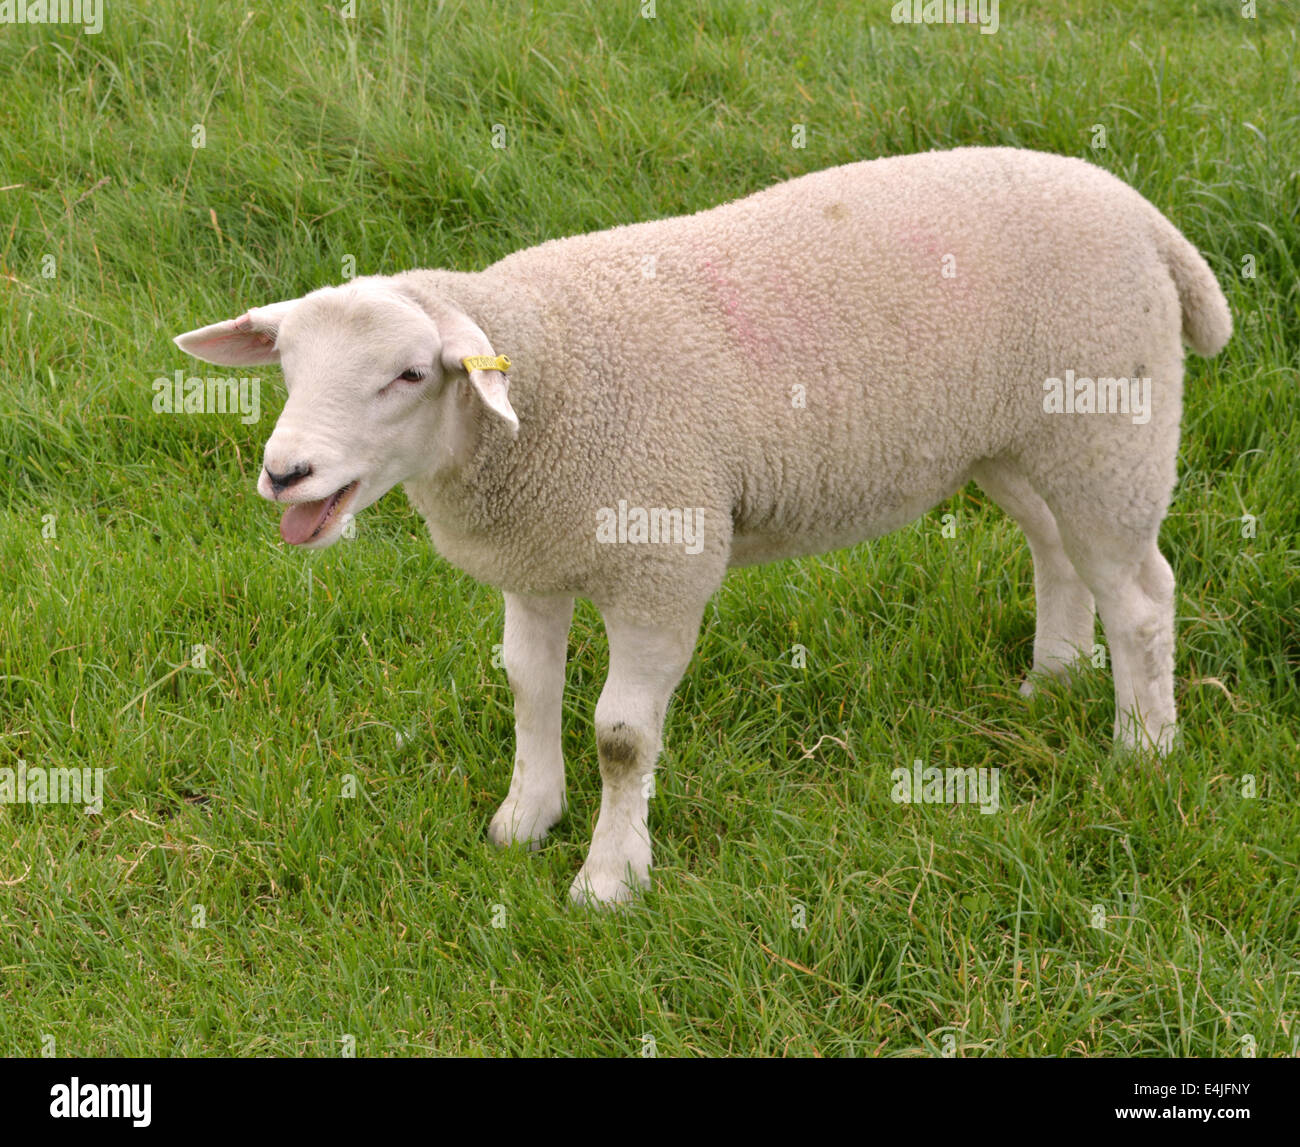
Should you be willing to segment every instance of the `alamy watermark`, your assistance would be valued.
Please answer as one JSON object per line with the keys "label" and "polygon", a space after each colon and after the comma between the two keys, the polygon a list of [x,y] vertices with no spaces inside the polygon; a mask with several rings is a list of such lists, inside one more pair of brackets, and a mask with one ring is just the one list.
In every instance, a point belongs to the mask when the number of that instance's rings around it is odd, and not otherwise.
{"label": "alamy watermark", "polygon": [[152,408],[155,413],[172,414],[239,414],[244,425],[260,421],[260,378],[212,377],[188,377],[178,368],[172,378],[162,377],[156,378],[151,385],[154,392]]}
{"label": "alamy watermark", "polygon": [[629,506],[626,500],[620,499],[616,507],[601,507],[596,510],[596,542],[604,544],[681,544],[687,554],[699,554],[703,549],[702,526],[704,509]]}
{"label": "alamy watermark", "polygon": [[1043,408],[1046,413],[1083,414],[1130,414],[1134,424],[1142,425],[1150,421],[1151,413],[1151,378],[1106,377],[1096,378],[1075,375],[1074,370],[1066,370],[1064,379],[1053,377],[1046,378],[1043,384],[1044,391]]}
{"label": "alamy watermark", "polygon": [[999,0],[899,0],[891,7],[891,19],[893,23],[930,24],[954,24],[977,23],[981,34],[994,34],[999,28]]}
{"label": "alamy watermark", "polygon": [[993,814],[999,811],[1000,768],[926,767],[920,759],[914,761],[911,771],[901,766],[892,770],[891,777],[894,784],[890,799],[895,803],[979,804],[981,814]]}
{"label": "alamy watermark", "polygon": [[49,1114],[52,1119],[81,1118],[130,1120],[135,1128],[145,1128],[151,1126],[151,1084],[134,1084],[82,1083],[79,1077],[73,1075],[67,1084],[57,1084],[51,1087]]}
{"label": "alamy watermark", "polygon": [[16,768],[0,767],[0,804],[84,804],[86,813],[101,813],[103,806],[103,768],[56,768],[30,767],[20,758]]}
{"label": "alamy watermark", "polygon": [[81,24],[85,33],[91,35],[100,33],[103,28],[103,0],[0,0],[0,24]]}

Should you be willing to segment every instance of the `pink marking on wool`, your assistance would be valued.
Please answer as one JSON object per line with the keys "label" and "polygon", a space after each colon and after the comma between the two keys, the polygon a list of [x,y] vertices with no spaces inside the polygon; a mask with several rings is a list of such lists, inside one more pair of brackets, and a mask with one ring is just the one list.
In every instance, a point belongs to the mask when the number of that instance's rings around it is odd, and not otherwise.
{"label": "pink marking on wool", "polygon": [[766,358],[779,343],[775,335],[757,326],[742,307],[742,299],[737,286],[720,273],[711,260],[705,260],[699,265],[706,279],[714,289],[723,310],[732,321],[733,334],[740,348],[756,359]]}
{"label": "pink marking on wool", "polygon": [[925,254],[932,255],[937,254],[939,250],[937,237],[934,233],[915,224],[909,224],[903,234],[903,238],[906,243],[915,248],[920,248]]}

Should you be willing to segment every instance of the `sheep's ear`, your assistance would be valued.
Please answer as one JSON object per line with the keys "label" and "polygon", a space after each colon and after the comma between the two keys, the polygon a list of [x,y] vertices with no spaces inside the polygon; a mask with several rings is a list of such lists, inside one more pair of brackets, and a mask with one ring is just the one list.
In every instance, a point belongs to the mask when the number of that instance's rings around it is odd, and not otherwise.
{"label": "sheep's ear", "polygon": [[180,348],[198,359],[220,365],[254,365],[279,362],[280,354],[275,344],[278,331],[283,319],[297,304],[298,300],[289,300],[251,309],[236,319],[215,323],[178,336],[173,340]]}
{"label": "sheep's ear", "polygon": [[506,423],[515,435],[519,429],[519,420],[508,398],[509,381],[502,368],[479,366],[472,361],[466,366],[465,359],[493,359],[505,366],[509,363],[497,355],[486,335],[475,323],[462,313],[456,313],[438,317],[437,324],[442,343],[441,361],[444,369],[452,371],[467,371],[469,380],[487,408]]}

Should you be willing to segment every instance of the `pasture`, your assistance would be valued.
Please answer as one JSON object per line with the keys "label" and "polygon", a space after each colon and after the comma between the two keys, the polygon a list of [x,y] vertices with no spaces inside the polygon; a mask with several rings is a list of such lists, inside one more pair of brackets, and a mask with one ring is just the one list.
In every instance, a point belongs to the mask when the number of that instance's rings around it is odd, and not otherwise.
{"label": "pasture", "polygon": [[[0,1051],[7,1055],[552,1056],[1283,1056],[1300,1042],[1300,778],[1297,435],[1300,352],[1300,67],[1296,4],[1261,1],[1253,19],[1231,0],[1002,3],[998,30],[892,23],[887,0],[659,0],[650,19],[640,1],[359,0],[350,19],[323,5],[109,3],[101,32],[0,24],[0,770],[102,769],[102,804],[0,804]],[[570,643],[564,731],[570,811],[539,852],[496,851],[485,832],[510,780],[513,716],[499,656],[501,596],[443,563],[399,490],[360,516],[355,537],[319,554],[288,550],[253,484],[283,395],[273,369],[213,413],[176,411],[174,375],[212,375],[172,346],[173,334],[347,277],[427,266],[472,270],[547,238],[705,208],[807,171],[880,155],[976,143],[1031,147],[1089,158],[1137,187],[1204,252],[1230,300],[1237,331],[1219,358],[1188,360],[1179,487],[1161,539],[1178,580],[1177,688],[1184,743],[1167,761],[1138,764],[1111,756],[1112,686],[1108,668],[1022,701],[1035,624],[1030,556],[1018,529],[973,486],[898,534],[848,551],[732,573],[709,609],[696,655],[670,709],[653,807],[655,888],[629,911],[575,912],[566,899],[598,809],[600,786],[591,716],[607,664],[598,614],[580,603]],[[999,768],[1000,809],[891,801],[893,769]]]}

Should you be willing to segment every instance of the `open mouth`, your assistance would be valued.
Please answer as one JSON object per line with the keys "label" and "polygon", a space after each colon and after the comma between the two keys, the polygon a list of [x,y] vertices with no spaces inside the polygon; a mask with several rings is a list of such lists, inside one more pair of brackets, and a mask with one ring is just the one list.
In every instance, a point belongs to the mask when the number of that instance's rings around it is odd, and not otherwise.
{"label": "open mouth", "polygon": [[339,516],[358,486],[358,482],[354,480],[327,498],[291,504],[283,515],[280,526],[281,537],[285,542],[295,545],[302,545],[318,539]]}

